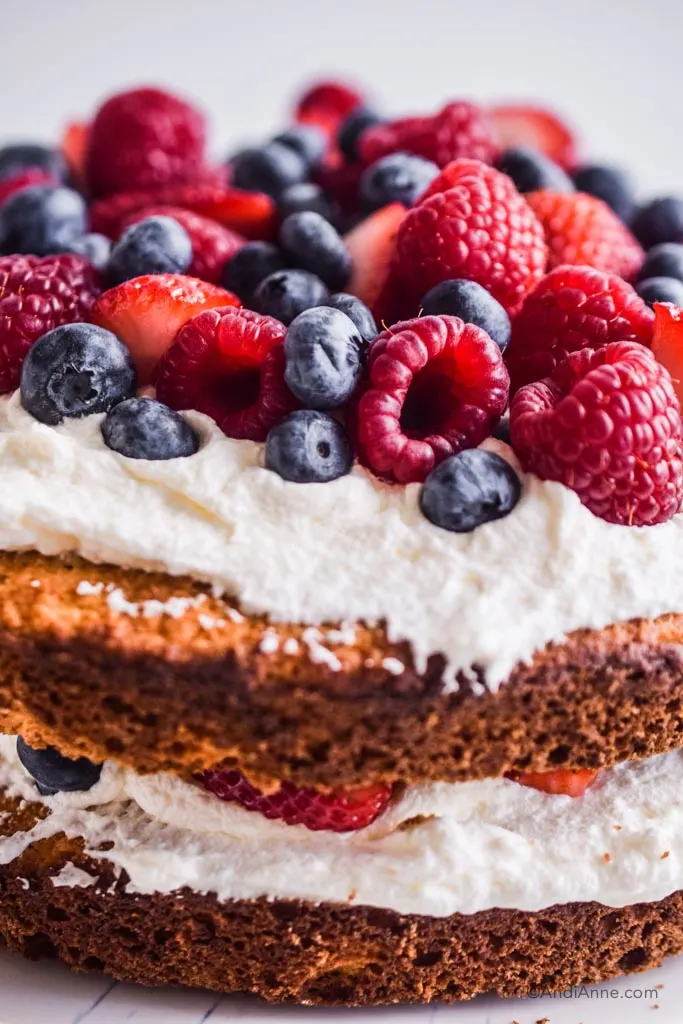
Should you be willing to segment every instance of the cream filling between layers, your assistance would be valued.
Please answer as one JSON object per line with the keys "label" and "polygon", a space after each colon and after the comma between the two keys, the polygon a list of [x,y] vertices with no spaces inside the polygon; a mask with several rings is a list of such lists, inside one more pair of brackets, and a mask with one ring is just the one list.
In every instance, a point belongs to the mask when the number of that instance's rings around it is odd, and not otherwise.
{"label": "cream filling between layers", "polygon": [[[265,819],[169,775],[139,776],[108,764],[92,791],[41,798],[17,759],[14,739],[0,736],[0,787],[11,795],[47,805],[51,814],[28,832],[0,839],[0,864],[9,864],[33,842],[63,832],[69,837],[82,836],[90,856],[109,861],[129,875],[128,893],[171,893],[186,886],[198,893],[214,893],[220,901],[263,897],[371,906],[437,917],[501,907],[533,912],[554,904],[593,901],[615,907],[658,900],[683,887],[683,750],[621,765],[605,773],[581,799],[547,795],[504,779],[454,784],[436,783],[411,787],[369,827],[355,833],[318,832]],[[55,885],[92,885],[85,873],[68,865],[55,877]],[[97,851],[103,842],[114,844],[106,853]]]}

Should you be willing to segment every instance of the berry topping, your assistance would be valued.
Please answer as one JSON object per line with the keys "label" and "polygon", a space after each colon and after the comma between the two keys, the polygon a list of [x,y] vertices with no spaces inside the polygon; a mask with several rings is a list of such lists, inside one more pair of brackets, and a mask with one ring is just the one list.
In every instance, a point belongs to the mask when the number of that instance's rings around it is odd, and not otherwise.
{"label": "berry topping", "polygon": [[540,152],[532,148],[524,146],[517,146],[504,151],[496,163],[497,168],[510,177],[519,191],[525,193],[541,189],[551,189],[561,192],[574,192],[574,185],[571,179],[562,168]]}
{"label": "berry topping", "polygon": [[615,342],[596,350],[586,349],[570,353],[545,380],[524,386],[514,397],[510,414],[512,444],[524,469],[546,480],[555,480],[574,490],[582,502],[597,516],[616,524],[644,526],[667,521],[679,510],[683,496],[683,467],[681,455],[681,415],[670,374],[646,347],[633,342]]}
{"label": "berry topping", "polygon": [[529,772],[511,773],[508,777],[520,784],[551,795],[564,795],[575,798],[583,796],[586,790],[593,784],[599,773],[594,771],[584,769],[576,770],[559,769],[551,772]]}
{"label": "berry topping", "polygon": [[683,307],[683,282],[677,279],[664,276],[657,276],[641,280],[636,286],[637,293],[649,306],[653,306],[655,302],[660,303],[671,303],[679,307]]}
{"label": "berry topping", "polygon": [[639,280],[655,277],[667,277],[683,281],[683,244],[670,242],[657,245],[648,250],[645,259],[638,276]]}
{"label": "berry topping", "polygon": [[375,473],[398,482],[423,481],[437,464],[462,449],[475,447],[488,436],[507,406],[509,380],[499,347],[479,328],[453,317],[428,316],[397,324],[377,337],[369,348],[367,381],[358,405],[356,433],[363,459]]}
{"label": "berry topping", "polygon": [[279,238],[282,248],[293,264],[316,275],[332,290],[337,291],[343,289],[348,282],[351,272],[351,257],[343,241],[333,226],[319,214],[311,211],[290,214],[281,225]]}
{"label": "berry topping", "polygon": [[381,119],[377,114],[365,107],[358,107],[344,120],[339,129],[337,136],[337,145],[342,155],[348,160],[352,162],[356,160],[358,155],[357,149],[360,138],[364,131],[370,127],[380,123]]}
{"label": "berry topping", "polygon": [[53,181],[64,181],[67,177],[67,169],[64,159],[58,150],[38,144],[20,144],[8,145],[0,148],[0,181],[7,181],[22,173],[38,169],[43,172]]}
{"label": "berry topping", "polygon": [[270,819],[279,819],[290,825],[302,825],[311,830],[328,830],[336,832],[354,831],[368,826],[382,813],[391,798],[391,787],[379,783],[345,789],[337,789],[327,793],[307,788],[298,788],[288,782],[283,782],[275,792],[265,794],[247,781],[240,771],[235,769],[226,771],[206,771],[201,777],[204,786],[224,801],[239,803],[245,810],[258,812]]}
{"label": "berry topping", "polygon": [[389,154],[374,163],[364,171],[359,184],[359,194],[365,208],[372,211],[394,202],[398,202],[411,207],[422,195],[440,171],[437,165],[428,160],[406,153],[397,152]]}
{"label": "berry topping", "polygon": [[389,154],[401,151],[422,157],[441,167],[457,159],[466,158],[492,163],[497,149],[492,133],[493,127],[487,114],[477,105],[464,101],[448,103],[439,113],[430,117],[414,117],[382,122],[365,130],[358,143],[359,156],[365,165],[372,163]]}
{"label": "berry topping", "polygon": [[111,251],[111,242],[106,236],[95,233],[89,233],[73,240],[69,245],[66,251],[84,257],[96,270],[103,271],[108,263]]}
{"label": "berry topping", "polygon": [[37,340],[28,351],[21,369],[20,388],[22,405],[35,419],[52,426],[59,424],[66,418],[77,418],[95,413],[105,412],[135,392],[136,376],[133,360],[127,348],[112,332],[91,324],[75,323],[55,328]]}
{"label": "berry topping", "polygon": [[365,304],[355,296],[347,293],[337,293],[332,295],[327,299],[325,304],[334,309],[341,310],[353,323],[363,342],[367,344],[375,338],[378,332],[377,326],[371,312]]}
{"label": "berry topping", "polygon": [[527,298],[523,308],[513,324],[511,343],[505,355],[514,391],[525,384],[540,380],[552,373],[556,365],[570,352],[583,348],[597,348],[615,341],[637,341],[649,347],[654,321],[653,315],[631,286],[618,277],[585,267],[562,266],[551,271]]}
{"label": "berry topping", "polygon": [[344,120],[363,103],[363,98],[358,92],[346,85],[333,81],[323,81],[314,85],[306,91],[297,104],[295,114],[297,122],[316,125],[329,135],[335,134]]}
{"label": "berry topping", "polygon": [[25,188],[35,185],[44,185],[53,186],[57,184],[53,176],[44,171],[39,168],[28,168],[24,171],[19,172],[15,175],[6,179],[0,179],[0,205],[13,194]]}
{"label": "berry topping", "polygon": [[577,190],[601,199],[627,224],[631,219],[635,208],[635,202],[632,188],[628,178],[620,169],[598,164],[581,166],[573,173],[573,179]]}
{"label": "berry topping", "polygon": [[576,146],[574,138],[570,130],[554,113],[539,107],[505,105],[493,108],[491,112],[496,138],[504,149],[520,146],[530,147],[543,154],[565,169],[571,169],[576,163]]}
{"label": "berry topping", "polygon": [[506,348],[510,338],[511,329],[509,316],[500,303],[487,291],[474,281],[453,279],[441,282],[429,291],[421,301],[422,315],[444,315],[457,316],[465,322],[474,324],[486,332],[496,343],[502,351]]}
{"label": "berry topping", "polygon": [[367,306],[372,307],[377,300],[387,279],[390,265],[394,255],[398,230],[407,212],[402,204],[394,203],[379,210],[362,221],[344,237],[344,241],[352,261],[352,275],[347,287],[349,292],[363,301]]}
{"label": "berry topping", "polygon": [[307,163],[300,153],[290,146],[272,141],[264,146],[244,149],[230,159],[230,181],[237,188],[247,191],[264,193],[276,199],[284,189],[293,184],[303,181],[308,173]]}
{"label": "berry topping", "polygon": [[420,493],[420,506],[425,517],[437,527],[457,533],[470,532],[484,524],[504,517],[511,512],[519,500],[521,493],[520,480],[512,467],[497,454],[481,449],[470,449],[448,457],[427,476]]}
{"label": "berry topping", "polygon": [[270,274],[260,283],[253,294],[251,302],[254,308],[261,313],[279,320],[285,325],[289,325],[293,319],[306,309],[323,304],[326,300],[329,293],[327,287],[319,277],[308,271],[297,269],[287,269]]}
{"label": "berry topping", "polygon": [[567,264],[584,265],[629,279],[637,274],[644,258],[643,250],[628,229],[611,209],[601,200],[583,193],[566,194],[548,190],[530,193],[527,200],[543,226],[549,250],[549,268]]}
{"label": "berry topping", "polygon": [[37,749],[29,746],[20,736],[17,740],[17,754],[23,766],[33,779],[40,794],[44,796],[52,796],[60,792],[82,792],[90,790],[100,779],[103,764],[96,764],[83,757],[73,760],[62,755],[53,747]]}
{"label": "berry topping", "polygon": [[361,370],[361,352],[364,346],[363,341],[354,324],[346,314],[334,308],[319,306],[304,311],[291,322],[285,338],[285,380],[292,393],[308,408],[320,410],[332,409],[343,404],[354,392]]}
{"label": "berry topping", "polygon": [[326,133],[314,125],[298,124],[275,136],[272,141],[277,144],[286,146],[293,150],[303,159],[308,170],[315,168],[322,160],[328,145],[328,141]]}
{"label": "berry topping", "polygon": [[135,362],[141,387],[151,382],[156,365],[173,341],[182,325],[205,308],[240,305],[237,297],[225,290],[214,285],[181,275],[166,274],[143,276],[123,283],[103,293],[93,307],[91,317],[93,322],[112,331],[125,342]]}
{"label": "berry topping", "polygon": [[183,227],[191,241],[192,259],[187,269],[188,275],[213,283],[220,281],[226,262],[243,246],[244,241],[240,235],[209,218],[182,208],[159,206],[137,212],[131,216],[129,223],[134,224],[147,217],[156,216],[171,218]]}
{"label": "berry topping", "polygon": [[353,454],[349,440],[342,425],[330,415],[317,411],[308,409],[294,411],[269,431],[265,452],[265,465],[284,479],[296,483],[327,483],[349,473],[353,462]]}
{"label": "berry topping", "polygon": [[225,265],[221,281],[225,287],[239,296],[245,304],[249,305],[254,292],[260,283],[268,276],[286,268],[287,262],[280,249],[272,243],[263,241],[254,241],[246,244],[233,255]]}
{"label": "berry topping", "polygon": [[128,227],[113,246],[106,273],[109,284],[114,285],[147,274],[179,274],[187,270],[192,258],[192,245],[189,235],[177,221],[167,216],[150,216]]}
{"label": "berry topping", "polygon": [[669,242],[683,242],[683,200],[676,197],[661,197],[653,200],[642,207],[636,214],[632,222],[632,228],[636,237],[645,249],[649,249],[658,244]]}
{"label": "berry topping", "polygon": [[188,457],[196,453],[199,447],[199,438],[196,432],[182,416],[157,400],[147,397],[134,397],[123,401],[110,410],[101,425],[101,432],[106,445],[120,454],[132,459],[163,460]]}
{"label": "berry topping", "polygon": [[193,409],[210,416],[228,437],[264,441],[270,429],[297,406],[296,402],[284,381],[284,348],[285,327],[275,319],[248,310],[225,307],[200,313],[182,328],[160,364],[157,375],[157,397],[173,409],[181,410]]}
{"label": "berry topping", "polygon": [[652,343],[652,350],[655,357],[670,373],[675,391],[683,407],[683,312],[675,306],[668,304],[657,304],[654,308],[655,322]]}
{"label": "berry topping", "polygon": [[70,188],[34,185],[14,193],[0,206],[0,251],[7,254],[25,253],[43,255],[64,251],[71,242],[85,233],[87,228],[87,212],[84,200],[79,194]]}
{"label": "berry topping", "polygon": [[90,124],[78,122],[70,122],[66,126],[61,139],[60,150],[69,172],[69,178],[75,183],[79,190],[83,190],[85,186],[86,160],[90,129]]}
{"label": "berry topping", "polygon": [[334,225],[338,220],[339,214],[335,205],[326,195],[320,186],[311,182],[302,182],[287,187],[279,196],[277,203],[279,216],[283,220],[291,214],[307,211],[315,212]]}

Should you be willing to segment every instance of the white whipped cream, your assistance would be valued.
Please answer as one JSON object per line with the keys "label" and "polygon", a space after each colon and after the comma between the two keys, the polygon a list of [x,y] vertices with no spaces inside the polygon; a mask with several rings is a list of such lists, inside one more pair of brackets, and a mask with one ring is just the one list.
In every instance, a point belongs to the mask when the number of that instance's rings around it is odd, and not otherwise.
{"label": "white whipped cream", "polygon": [[[84,838],[86,849],[96,859],[105,859],[129,875],[128,892],[169,893],[186,886],[195,892],[216,894],[220,900],[266,897],[373,906],[437,917],[498,907],[534,911],[551,905],[594,900],[613,907],[658,900],[683,887],[683,752],[679,751],[638,762],[626,762],[604,774],[582,798],[550,796],[503,779],[453,784],[439,783],[414,786],[388,808],[372,826],[355,833],[311,832],[303,826],[289,826],[225,802],[169,775],[141,777],[107,764],[98,784],[87,793],[41,798],[19,763],[13,738],[0,736],[0,787],[25,800],[43,802],[52,813],[28,832],[0,839],[0,864],[8,864],[34,841],[61,833]],[[88,874],[65,869],[58,874],[56,884],[89,885]],[[114,844],[105,854],[97,851],[104,841]]]}
{"label": "white whipped cream", "polygon": [[[226,438],[210,419],[194,412],[187,415],[203,437],[202,449],[192,458],[155,462],[127,459],[105,447],[100,434],[101,415],[67,422],[58,428],[46,427],[24,412],[16,394],[0,400],[0,549],[35,549],[49,556],[74,551],[90,560],[193,576],[237,597],[246,611],[267,614],[272,620],[316,625],[346,621],[385,622],[390,641],[409,641],[420,671],[431,654],[442,653],[447,661],[446,686],[453,687],[456,672],[480,665],[493,689],[536,650],[578,628],[600,628],[617,621],[683,610],[683,514],[664,525],[642,528],[614,526],[597,518],[565,487],[525,475],[520,503],[508,517],[461,536],[433,527],[418,510],[419,484],[391,488],[359,467],[332,483],[297,485],[262,467],[263,445]],[[486,443],[514,462],[511,449],[494,441]]]}

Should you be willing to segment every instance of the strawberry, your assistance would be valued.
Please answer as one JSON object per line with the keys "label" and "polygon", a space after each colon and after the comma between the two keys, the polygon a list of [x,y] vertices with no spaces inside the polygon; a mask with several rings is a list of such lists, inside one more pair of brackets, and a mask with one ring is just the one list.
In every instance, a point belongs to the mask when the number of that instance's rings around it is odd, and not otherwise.
{"label": "strawberry", "polygon": [[85,184],[85,165],[90,129],[89,123],[69,122],[65,128],[61,141],[61,151],[72,178],[81,189]]}
{"label": "strawberry", "polygon": [[586,769],[576,770],[559,769],[551,772],[529,772],[513,773],[509,777],[520,784],[551,795],[566,795],[572,797],[581,797],[592,784],[600,773]]}
{"label": "strawberry", "polygon": [[679,401],[683,406],[683,311],[670,303],[654,303],[655,320],[654,331],[651,348],[655,357],[670,373],[675,391]]}
{"label": "strawberry", "polygon": [[358,297],[370,307],[376,302],[386,278],[389,266],[394,254],[397,234],[406,213],[405,207],[398,202],[387,206],[372,214],[361,222],[345,236],[344,242],[352,258],[353,271],[347,290]]}
{"label": "strawberry", "polygon": [[295,112],[296,122],[316,125],[333,137],[343,122],[363,101],[361,94],[348,86],[334,81],[322,81],[309,88],[298,101]]}
{"label": "strawberry", "polygon": [[540,107],[505,105],[495,107],[490,111],[497,139],[502,149],[520,146],[529,146],[541,152],[565,169],[571,170],[577,163],[577,148],[575,138],[567,126],[553,113]]}
{"label": "strawberry", "polygon": [[227,261],[241,248],[245,241],[241,236],[213,220],[188,210],[170,206],[153,206],[137,211],[128,218],[123,226],[125,228],[147,217],[159,215],[171,217],[183,226],[190,237],[192,245],[192,261],[187,270],[188,275],[209,282],[216,283],[220,281],[223,269]]}

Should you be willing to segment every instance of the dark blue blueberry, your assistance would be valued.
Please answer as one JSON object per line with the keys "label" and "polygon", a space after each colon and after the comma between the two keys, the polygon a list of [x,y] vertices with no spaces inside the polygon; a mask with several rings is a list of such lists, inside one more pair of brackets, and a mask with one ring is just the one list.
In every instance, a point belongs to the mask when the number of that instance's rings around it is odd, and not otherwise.
{"label": "dark blue blueberry", "polygon": [[340,310],[324,306],[320,306],[303,311],[290,324],[284,341],[285,361],[285,380],[292,393],[307,407],[319,410],[332,409],[344,403],[353,392],[361,372],[363,341],[354,323]]}
{"label": "dark blue blueberry", "polygon": [[462,279],[452,279],[439,283],[422,298],[421,307],[423,315],[450,315],[460,317],[463,321],[481,327],[503,351],[509,342],[511,330],[510,322],[507,312],[497,300],[485,289],[475,282]]}
{"label": "dark blue blueberry", "polygon": [[287,325],[302,312],[310,307],[322,305],[327,299],[329,292],[324,283],[315,275],[307,271],[298,269],[287,269],[271,274],[262,281],[253,294],[251,302],[255,311],[272,316]]}
{"label": "dark blue blueberry", "polygon": [[287,261],[279,248],[270,242],[262,241],[252,241],[243,246],[227,263],[222,274],[222,283],[224,287],[238,295],[244,303],[248,303],[257,287],[268,276],[287,267]]}
{"label": "dark blue blueberry", "polygon": [[308,177],[308,168],[305,160],[292,147],[276,142],[272,142],[262,147],[242,150],[231,160],[231,182],[235,187],[246,190],[265,193],[275,198],[288,186],[304,180]]}
{"label": "dark blue blueberry", "polygon": [[617,168],[598,164],[581,167],[574,173],[573,178],[577,190],[594,196],[602,200],[613,209],[616,214],[627,223],[631,220],[635,207],[635,200],[633,190],[628,177],[625,173]]}
{"label": "dark blue blueberry", "polygon": [[70,243],[65,251],[82,256],[90,262],[97,270],[104,270],[108,262],[111,251],[111,242],[104,234],[90,233],[84,235]]}
{"label": "dark blue blueberry", "polygon": [[649,249],[656,245],[666,242],[683,242],[683,199],[670,196],[657,198],[640,208],[635,215],[631,225],[634,234],[644,248]]}
{"label": "dark blue blueberry", "polygon": [[380,122],[381,118],[370,110],[364,107],[357,107],[347,118],[340,127],[337,138],[338,147],[347,160],[354,162],[357,157],[357,148],[360,137],[366,129]]}
{"label": "dark blue blueberry", "polygon": [[110,410],[101,425],[101,430],[106,446],[129,458],[155,461],[189,457],[197,452],[199,447],[199,438],[195,430],[181,415],[155,399],[144,397],[132,397],[121,402]]}
{"label": "dark blue blueberry", "polygon": [[296,266],[315,274],[333,291],[342,290],[348,282],[352,268],[351,257],[341,237],[334,227],[321,215],[312,211],[305,211],[298,213],[290,214],[283,222],[280,229],[279,241],[285,253]]}
{"label": "dark blue blueberry", "polygon": [[107,412],[111,407],[134,394],[136,386],[136,371],[129,351],[116,335],[105,329],[88,323],[76,323],[55,328],[38,339],[29,349],[22,366],[20,382],[21,401],[24,408],[36,419],[49,425],[56,425],[66,418],[76,418],[95,413]]}
{"label": "dark blue blueberry", "polygon": [[277,202],[278,211],[282,221],[291,214],[306,211],[312,211],[317,213],[334,225],[338,222],[339,212],[332,200],[328,197],[320,186],[310,182],[303,182],[288,187],[279,196]]}
{"label": "dark blue blueberry", "polygon": [[272,141],[293,149],[305,162],[310,171],[319,165],[325,153],[328,143],[327,137],[322,130],[313,125],[296,125],[276,136]]}
{"label": "dark blue blueberry", "polygon": [[65,181],[68,177],[68,170],[62,154],[57,150],[40,144],[21,143],[4,146],[0,150],[0,180],[6,180],[15,176],[30,168],[39,168],[59,181]]}
{"label": "dark blue blueberry", "polygon": [[17,740],[17,754],[23,766],[32,777],[40,794],[44,796],[52,796],[60,792],[81,792],[90,790],[100,779],[103,764],[96,764],[83,757],[72,760],[62,755],[53,747],[37,749],[29,746],[20,736]]}
{"label": "dark blue blueberry", "polygon": [[37,185],[25,188],[11,195],[0,207],[0,251],[5,254],[20,253],[29,253],[41,256],[64,251],[75,239],[81,237],[87,231],[87,209],[83,197],[77,192],[69,188]]}
{"label": "dark blue blueberry", "polygon": [[505,150],[497,162],[497,168],[511,178],[519,192],[526,193],[541,189],[548,189],[569,194],[575,190],[571,178],[555,163],[543,154],[531,147],[519,146]]}
{"label": "dark blue blueberry", "polygon": [[185,228],[171,217],[158,215],[145,218],[127,228],[113,246],[106,270],[107,279],[110,286],[147,274],[183,273],[192,261],[192,242]]}
{"label": "dark blue blueberry", "polygon": [[426,518],[440,528],[459,533],[470,532],[485,523],[502,518],[510,513],[517,503],[521,494],[520,480],[512,467],[497,454],[481,449],[469,449],[447,458],[432,471],[424,482],[420,495],[420,507]]}
{"label": "dark blue blueberry", "polygon": [[352,449],[347,435],[340,423],[328,414],[311,410],[299,410],[289,415],[268,433],[265,450],[265,465],[284,479],[296,483],[326,483],[345,475],[350,471],[353,461]]}
{"label": "dark blue blueberry", "polygon": [[651,306],[656,302],[665,302],[672,303],[679,307],[683,307],[683,282],[675,278],[663,276],[656,276],[639,281],[636,286],[636,290],[642,299]]}
{"label": "dark blue blueberry", "polygon": [[364,207],[370,211],[378,209],[390,203],[399,202],[409,207],[416,202],[439,173],[437,165],[418,156],[397,151],[381,158],[364,171],[359,184],[359,194]]}
{"label": "dark blue blueberry", "polygon": [[674,278],[683,282],[683,244],[671,242],[672,243],[662,243],[653,247],[647,252],[645,260],[637,277],[641,280],[654,277],[661,277]]}
{"label": "dark blue blueberry", "polygon": [[326,301],[326,305],[332,308],[340,310],[353,322],[361,338],[366,345],[377,336],[378,330],[375,320],[370,310],[360,299],[355,296],[343,292],[331,295]]}
{"label": "dark blue blueberry", "polygon": [[495,428],[492,436],[498,440],[510,445],[511,444],[510,423],[509,416],[505,415],[499,422]]}

